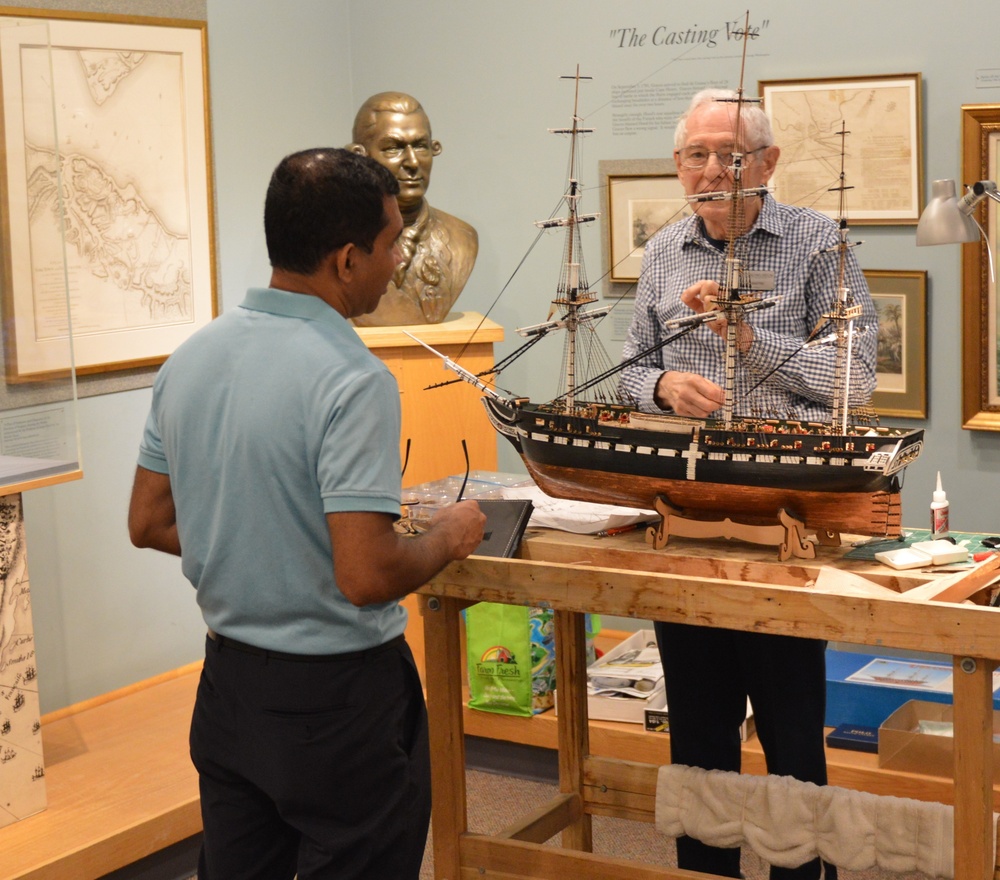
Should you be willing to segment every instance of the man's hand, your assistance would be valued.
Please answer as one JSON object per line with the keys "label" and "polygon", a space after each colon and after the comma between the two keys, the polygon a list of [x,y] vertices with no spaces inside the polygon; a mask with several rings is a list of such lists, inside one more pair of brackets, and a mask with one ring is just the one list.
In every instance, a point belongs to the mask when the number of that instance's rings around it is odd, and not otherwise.
{"label": "man's hand", "polygon": [[333,553],[334,572],[338,588],[349,601],[358,607],[402,598],[428,581],[451,561],[465,558],[475,550],[483,537],[486,518],[474,500],[467,500],[441,508],[435,513],[426,529],[415,536],[399,534],[393,526],[395,518],[386,513],[364,512],[327,513]]}
{"label": "man's hand", "polygon": [[476,549],[483,538],[486,518],[476,501],[467,500],[446,506],[436,511],[430,520],[430,529],[440,530],[448,536],[446,543],[451,547],[452,559],[464,559]]}
{"label": "man's hand", "polygon": [[662,373],[656,385],[654,397],[657,404],[664,409],[672,409],[677,415],[701,418],[707,417],[721,407],[724,402],[724,392],[722,388],[709,380],[697,374],[674,371]]}
{"label": "man's hand", "polygon": [[[695,312],[701,314],[717,308],[717,304],[720,286],[716,281],[704,280],[695,283],[683,291],[681,295],[681,301]],[[753,341],[753,330],[748,324],[741,322],[736,325],[737,329],[737,344],[741,353],[747,353]],[[724,314],[720,312],[718,317],[713,321],[707,323],[708,327],[722,338],[726,338],[727,329],[729,324]]]}

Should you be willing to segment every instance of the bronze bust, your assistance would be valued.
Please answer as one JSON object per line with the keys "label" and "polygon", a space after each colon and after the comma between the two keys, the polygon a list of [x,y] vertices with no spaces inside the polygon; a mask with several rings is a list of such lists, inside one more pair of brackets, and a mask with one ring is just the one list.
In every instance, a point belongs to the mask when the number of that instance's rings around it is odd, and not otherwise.
{"label": "bronze bust", "polygon": [[359,109],[354,122],[350,150],[371,157],[389,169],[399,181],[400,191],[397,200],[405,225],[399,242],[404,256],[376,310],[353,321],[360,326],[410,325],[442,322],[461,292],[473,268],[478,250],[478,234],[472,226],[458,218],[430,206],[425,197],[433,160],[442,150],[440,142],[432,139],[430,122],[420,103],[409,95],[398,92],[384,92],[371,96]]}

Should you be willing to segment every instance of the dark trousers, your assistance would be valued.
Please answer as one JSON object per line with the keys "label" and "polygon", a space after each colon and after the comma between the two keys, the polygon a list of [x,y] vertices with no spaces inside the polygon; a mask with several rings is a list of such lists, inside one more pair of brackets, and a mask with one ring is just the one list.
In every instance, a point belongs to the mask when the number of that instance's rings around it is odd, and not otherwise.
{"label": "dark trousers", "polygon": [[[741,771],[739,727],[745,715],[747,696],[752,704],[757,736],[764,751],[768,772],[825,786],[827,780],[824,741],[825,692],[825,641],[659,622],[654,625],[663,663],[670,728],[671,762],[710,770]],[[712,847],[684,836],[677,841],[679,868],[732,877],[740,877],[740,850]],[[820,874],[819,858],[797,868],[770,868],[771,880],[815,880]],[[836,880],[836,868],[826,864],[826,880]]]}
{"label": "dark trousers", "polygon": [[430,812],[430,777],[426,711],[420,681],[409,649],[404,640],[344,659],[303,662],[250,653],[209,638],[189,738],[192,758],[199,774],[204,836],[198,871],[199,880],[293,880],[350,880],[418,877],[428,831]]}

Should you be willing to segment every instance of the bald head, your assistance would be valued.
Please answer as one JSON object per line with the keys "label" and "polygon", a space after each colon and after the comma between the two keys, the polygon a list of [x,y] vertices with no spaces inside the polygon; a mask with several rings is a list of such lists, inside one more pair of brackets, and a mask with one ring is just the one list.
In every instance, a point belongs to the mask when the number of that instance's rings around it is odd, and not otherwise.
{"label": "bald head", "polygon": [[357,112],[352,132],[353,142],[348,147],[352,152],[369,156],[390,170],[399,182],[400,190],[398,202],[405,219],[412,220],[422,206],[429,183],[433,158],[441,153],[441,143],[432,139],[430,121],[420,103],[412,96],[399,92],[382,92],[369,97]]}

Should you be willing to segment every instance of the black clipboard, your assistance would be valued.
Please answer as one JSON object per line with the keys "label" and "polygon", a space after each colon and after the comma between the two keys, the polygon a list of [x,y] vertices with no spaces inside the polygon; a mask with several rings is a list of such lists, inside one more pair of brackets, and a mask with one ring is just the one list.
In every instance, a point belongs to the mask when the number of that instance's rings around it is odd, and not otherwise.
{"label": "black clipboard", "polygon": [[533,509],[533,505],[531,499],[485,499],[478,501],[480,508],[487,518],[483,540],[477,548],[473,551],[473,555],[501,557],[511,557],[516,554]]}

